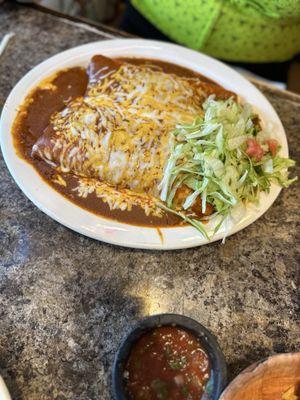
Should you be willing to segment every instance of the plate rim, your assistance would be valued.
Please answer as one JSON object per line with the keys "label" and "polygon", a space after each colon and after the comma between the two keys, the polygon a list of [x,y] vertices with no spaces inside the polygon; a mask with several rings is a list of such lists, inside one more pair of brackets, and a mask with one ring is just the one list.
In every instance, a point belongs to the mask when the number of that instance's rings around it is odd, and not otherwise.
{"label": "plate rim", "polygon": [[[174,233],[174,239],[167,243],[161,243],[158,233],[153,236],[153,232],[158,230],[154,227],[144,227],[118,222],[92,213],[71,202],[45,182],[32,165],[17,155],[12,142],[11,126],[16,114],[16,109],[23,101],[30,89],[22,90],[23,86],[35,87],[45,77],[62,68],[57,68],[56,61],[66,58],[65,62],[71,63],[80,56],[85,57],[101,52],[108,55],[115,52],[123,52],[129,49],[142,53],[131,56],[145,56],[142,49],[146,52],[160,50],[157,57],[150,56],[148,57],[169,61],[168,56],[177,53],[187,57],[181,62],[174,61],[172,62],[193,69],[192,64],[194,63],[198,70],[203,67],[206,69],[212,66],[212,71],[205,71],[204,75],[209,77],[226,87],[230,77],[236,78],[239,84],[243,84],[259,98],[274,119],[279,133],[283,156],[288,156],[287,138],[282,124],[274,108],[265,96],[250,82],[239,73],[221,62],[199,52],[185,48],[180,45],[145,39],[112,39],[93,42],[71,48],[46,59],[25,74],[12,89],[3,107],[0,122],[0,141],[3,157],[10,173],[19,187],[30,201],[51,218],[70,229],[86,236],[111,244],[126,247],[159,250],[168,250],[181,249],[200,246],[214,242],[223,238],[225,232],[219,232],[209,241],[202,237],[194,228],[189,226],[172,228],[164,227],[160,228],[164,236]],[[21,180],[18,168],[23,164],[24,168],[29,166],[46,191],[51,193],[55,197],[59,196],[68,207],[75,208],[75,213],[84,218],[87,213],[103,223],[102,233],[71,223],[52,209],[48,207],[38,199],[36,194],[30,191],[27,184]],[[281,188],[274,185],[268,195],[261,194],[266,197],[267,205],[261,206],[254,217],[249,217],[244,222],[240,221],[231,228],[227,236],[234,234],[250,225],[263,215],[271,206],[279,195]],[[136,237],[142,232],[148,239],[151,231],[152,240],[144,242],[135,240],[131,241],[111,237],[112,231],[125,231],[130,233],[137,232]],[[176,238],[176,232],[180,237],[183,231],[186,242],[182,238],[178,242]],[[22,92],[21,100],[17,102],[16,97],[17,92]],[[218,75],[214,70],[222,69],[222,74]],[[166,54],[161,54],[162,50],[166,50]],[[37,79],[35,75],[42,71]],[[124,57],[131,55],[124,53]],[[10,108],[15,104],[13,110]],[[192,63],[191,59],[196,59]],[[200,65],[200,61],[205,63]]]}

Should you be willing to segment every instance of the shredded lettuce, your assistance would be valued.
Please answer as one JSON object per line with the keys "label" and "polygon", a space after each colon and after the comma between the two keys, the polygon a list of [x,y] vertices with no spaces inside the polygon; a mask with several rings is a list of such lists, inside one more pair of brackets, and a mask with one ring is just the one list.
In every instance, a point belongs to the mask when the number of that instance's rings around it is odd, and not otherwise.
{"label": "shredded lettuce", "polygon": [[[161,208],[176,214],[199,230],[203,236],[208,237],[204,224],[186,212],[200,196],[203,214],[208,203],[214,208],[214,214],[207,219],[212,219],[218,214],[220,218],[214,230],[214,234],[218,231],[227,217],[234,214],[234,210],[243,208],[247,202],[258,204],[260,192],[269,192],[272,181],[286,188],[298,178],[288,179],[288,168],[294,166],[294,161],[290,159],[271,154],[266,143],[266,132],[261,131],[258,124],[254,122],[256,117],[249,104],[239,104],[232,98],[225,101],[216,100],[211,96],[203,103],[204,116],[195,118],[194,122],[189,125],[177,125],[175,130],[170,134],[170,154],[160,186]],[[261,160],[257,161],[246,154],[247,143],[248,139],[255,139],[265,152]],[[185,198],[182,209],[178,209],[174,201],[177,189],[184,184],[193,191]]]}

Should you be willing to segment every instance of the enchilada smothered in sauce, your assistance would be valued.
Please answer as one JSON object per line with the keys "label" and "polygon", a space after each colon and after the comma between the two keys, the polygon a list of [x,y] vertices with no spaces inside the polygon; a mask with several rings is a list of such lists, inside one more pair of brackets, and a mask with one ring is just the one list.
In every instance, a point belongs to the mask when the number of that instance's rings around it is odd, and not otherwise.
{"label": "enchilada smothered in sauce", "polygon": [[[271,140],[258,143],[256,136],[260,129],[257,117],[249,107],[238,104],[236,95],[192,71],[162,61],[126,58],[112,59],[97,54],[91,59],[88,68],[76,67],[59,71],[53,76],[41,82],[28,96],[19,110],[13,128],[14,143],[19,155],[29,162],[52,187],[77,205],[102,216],[133,224],[159,227],[190,223],[202,232],[201,222],[215,212],[226,217],[231,206],[259,192],[261,182],[266,186],[262,189],[268,191],[269,181],[253,181],[263,172],[260,166],[266,160],[276,157],[277,143]],[[246,170],[249,165],[256,168],[251,176]]]}
{"label": "enchilada smothered in sauce", "polygon": [[161,226],[178,224],[182,221],[178,216],[163,211],[152,202],[152,197],[159,197],[158,187],[168,155],[168,134],[179,123],[192,122],[195,116],[201,113],[201,105],[206,96],[214,92],[219,98],[227,98],[232,94],[192,71],[175,65],[155,60],[133,59],[118,59],[114,60],[101,56],[94,56],[87,69],[77,67],[60,71],[44,81],[30,93],[21,107],[13,129],[15,144],[19,154],[34,166],[43,178],[53,187],[70,200],[78,205],[103,216],[135,224]]}

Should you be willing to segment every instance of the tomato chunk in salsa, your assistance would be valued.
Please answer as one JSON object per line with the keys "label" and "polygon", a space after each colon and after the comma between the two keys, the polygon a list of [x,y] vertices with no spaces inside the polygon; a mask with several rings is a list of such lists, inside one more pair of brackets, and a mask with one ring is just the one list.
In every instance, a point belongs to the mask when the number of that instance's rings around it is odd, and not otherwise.
{"label": "tomato chunk in salsa", "polygon": [[205,385],[209,379],[210,375],[210,365],[208,356],[203,349],[198,339],[190,332],[182,328],[174,326],[164,326],[155,328],[142,336],[133,346],[126,367],[124,375],[127,391],[130,399],[135,400],[177,400],[181,399],[194,400],[199,400],[204,391]]}

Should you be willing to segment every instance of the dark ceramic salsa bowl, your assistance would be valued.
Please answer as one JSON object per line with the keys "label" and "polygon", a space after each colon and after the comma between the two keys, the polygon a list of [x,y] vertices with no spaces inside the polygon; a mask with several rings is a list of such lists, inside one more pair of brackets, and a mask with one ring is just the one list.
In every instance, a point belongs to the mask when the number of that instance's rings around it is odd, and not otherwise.
{"label": "dark ceramic salsa bowl", "polygon": [[219,397],[227,382],[227,371],[224,356],[219,346],[215,337],[206,328],[196,321],[186,316],[174,314],[159,314],[145,318],[138,323],[125,338],[122,342],[115,357],[113,368],[112,381],[113,392],[116,400],[130,400],[126,390],[124,377],[124,373],[126,366],[132,347],[140,337],[149,331],[160,326],[177,326],[185,329],[193,334],[199,341],[210,360],[211,372],[210,378],[205,388],[205,392],[200,400],[218,400]]}

